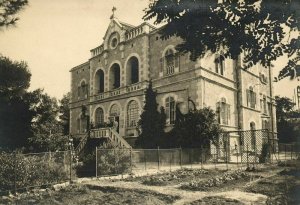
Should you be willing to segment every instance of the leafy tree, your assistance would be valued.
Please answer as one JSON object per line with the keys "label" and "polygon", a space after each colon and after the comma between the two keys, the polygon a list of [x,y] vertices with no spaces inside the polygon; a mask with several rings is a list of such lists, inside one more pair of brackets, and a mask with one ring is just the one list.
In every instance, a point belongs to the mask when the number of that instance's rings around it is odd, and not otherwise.
{"label": "leafy tree", "polygon": [[156,0],[145,9],[145,13],[144,20],[155,18],[154,24],[166,23],[166,24],[160,31],[163,39],[167,38],[174,35],[180,37],[184,41],[175,48],[180,52],[184,53],[191,52],[190,59],[195,61],[198,57],[202,57],[208,52],[223,52],[224,56],[237,60],[239,55],[244,51],[245,58],[244,59],[245,69],[259,63],[266,67],[271,66],[271,62],[281,56],[286,55],[290,58],[289,62],[279,75],[279,80],[284,76],[289,76],[286,73],[295,68],[300,59],[299,28],[300,14],[299,16],[300,5],[299,1],[293,0],[226,0],[221,2],[217,0]]}
{"label": "leafy tree", "polygon": [[36,152],[44,151],[48,151],[65,150],[68,139],[67,137],[63,137],[63,128],[61,124],[58,119],[59,115],[59,108],[57,100],[44,93],[42,89],[38,89],[28,94],[31,102],[31,111],[34,112],[34,116],[32,120],[32,125],[31,125],[33,133],[29,140],[32,150]]}
{"label": "leafy tree", "polygon": [[62,137],[62,127],[58,120],[58,106],[57,101],[46,94],[40,89],[31,92],[27,91],[30,84],[31,75],[26,63],[13,61],[6,57],[0,56],[0,139],[0,148],[11,150],[24,147],[27,148],[31,146],[33,151],[44,151],[62,149],[65,144],[66,139]]}
{"label": "leafy tree", "polygon": [[292,100],[286,97],[283,97],[275,96],[276,108],[276,114],[277,120],[278,122],[285,121],[287,120],[292,112],[295,105],[292,101]]}
{"label": "leafy tree", "polygon": [[0,148],[6,148],[11,149],[24,147],[26,145],[28,136],[32,135],[31,134],[31,121],[34,115],[34,114],[30,109],[30,103],[27,99],[27,88],[29,87],[31,75],[29,71],[26,63],[13,61],[6,57],[0,56],[0,123],[0,142],[1,140]]}
{"label": "leafy tree", "polygon": [[215,112],[211,109],[207,107],[197,110],[189,111],[189,113],[183,115],[180,119],[176,120],[175,126],[170,135],[175,143],[176,144],[172,146],[180,147],[179,146],[188,148],[195,147],[209,147],[211,142],[216,144],[218,137],[222,130],[217,122]]}
{"label": "leafy tree", "polygon": [[293,142],[297,141],[297,137],[299,137],[300,135],[300,125],[299,127],[300,121],[300,112],[298,111],[294,111],[293,108],[295,104],[292,101],[292,100],[286,97],[281,97],[277,96],[275,97],[276,105],[277,129],[278,133],[279,142],[285,142],[283,143]]}
{"label": "leafy tree", "polygon": [[0,96],[2,100],[8,100],[17,97],[21,97],[25,92],[28,88],[30,84],[31,74],[26,63],[22,61],[21,62],[13,61],[6,57],[0,55],[0,74],[1,72],[0,79]]}
{"label": "leafy tree", "polygon": [[144,109],[140,119],[138,123],[138,127],[139,127],[141,132],[136,142],[136,145],[145,148],[156,148],[159,146],[161,138],[164,136],[165,114],[161,114],[158,110],[158,104],[156,100],[157,93],[153,90],[152,86],[152,82],[150,81],[149,85],[146,91],[145,92],[145,104],[143,109]]}
{"label": "leafy tree", "polygon": [[28,0],[1,0],[0,3],[0,27],[14,25],[19,19],[20,18],[16,17],[16,14],[28,4]]}
{"label": "leafy tree", "polygon": [[62,125],[63,129],[63,133],[64,135],[68,135],[69,133],[70,117],[70,113],[69,104],[71,95],[69,91],[67,94],[63,96],[63,97],[60,101],[59,111],[60,115],[59,117],[61,125]]}

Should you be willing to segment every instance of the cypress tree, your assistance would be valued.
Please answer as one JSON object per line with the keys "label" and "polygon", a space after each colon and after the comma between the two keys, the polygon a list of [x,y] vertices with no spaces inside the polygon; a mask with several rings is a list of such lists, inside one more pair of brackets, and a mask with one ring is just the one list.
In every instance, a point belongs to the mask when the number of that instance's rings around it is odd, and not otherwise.
{"label": "cypress tree", "polygon": [[159,146],[160,144],[160,139],[163,137],[164,133],[164,129],[165,119],[164,114],[161,114],[158,110],[158,104],[156,100],[157,92],[153,90],[152,84],[151,80],[148,87],[145,92],[145,102],[143,110],[143,112],[138,123],[138,126],[141,132],[137,141],[136,140],[136,144],[138,147],[147,148],[155,148]]}

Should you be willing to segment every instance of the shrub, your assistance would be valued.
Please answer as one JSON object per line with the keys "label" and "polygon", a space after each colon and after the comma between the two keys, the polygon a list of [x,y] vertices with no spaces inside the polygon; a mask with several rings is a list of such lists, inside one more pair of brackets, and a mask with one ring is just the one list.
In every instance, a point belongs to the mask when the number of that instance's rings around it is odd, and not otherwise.
{"label": "shrub", "polygon": [[262,163],[266,163],[270,157],[269,152],[270,151],[269,148],[269,144],[265,143],[264,143],[262,147],[261,155],[259,157],[259,162]]}
{"label": "shrub", "polygon": [[115,149],[102,149],[98,150],[98,159],[97,163],[98,169],[98,175],[118,174],[122,174],[128,172],[130,168],[131,164],[130,159],[130,151],[131,150],[127,149],[113,148]]}
{"label": "shrub", "polygon": [[12,190],[14,187],[14,183],[16,183],[16,188],[22,188],[32,186],[38,186],[60,182],[69,179],[69,170],[70,172],[69,158],[65,152],[52,153],[47,154],[45,153],[37,155],[10,154],[2,152],[0,155],[0,190]]}

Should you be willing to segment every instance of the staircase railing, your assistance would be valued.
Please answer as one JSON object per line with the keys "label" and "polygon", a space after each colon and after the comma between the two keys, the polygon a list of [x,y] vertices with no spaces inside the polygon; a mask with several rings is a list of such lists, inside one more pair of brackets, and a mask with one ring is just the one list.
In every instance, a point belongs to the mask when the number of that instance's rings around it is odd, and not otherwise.
{"label": "staircase railing", "polygon": [[110,130],[109,138],[112,143],[116,146],[120,148],[126,148],[130,149],[132,148],[128,143],[126,140],[119,136],[119,135],[115,130],[111,129]]}
{"label": "staircase railing", "polygon": [[88,136],[89,136],[87,132],[86,134],[81,140],[77,147],[76,146],[75,151],[76,155],[79,155],[83,149],[87,142]]}

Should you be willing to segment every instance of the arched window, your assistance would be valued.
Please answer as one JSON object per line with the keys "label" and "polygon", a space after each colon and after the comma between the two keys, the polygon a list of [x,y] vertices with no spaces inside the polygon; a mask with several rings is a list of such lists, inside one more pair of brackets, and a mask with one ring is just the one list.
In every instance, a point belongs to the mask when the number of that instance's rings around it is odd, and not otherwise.
{"label": "arched window", "polygon": [[222,99],[218,102],[217,103],[217,117],[219,124],[226,125],[230,124],[229,123],[230,117],[230,105],[226,103],[226,99],[224,98],[220,98]]}
{"label": "arched window", "polygon": [[78,88],[78,98],[85,99],[83,98],[87,98],[88,89],[88,85],[84,82],[86,81],[82,81],[79,87]]}
{"label": "arched window", "polygon": [[104,74],[103,69],[102,71],[101,69],[97,71],[95,77],[95,85],[96,93],[103,93],[104,91]]}
{"label": "arched window", "polygon": [[164,71],[163,71],[165,75],[171,75],[175,73],[176,68],[180,67],[179,66],[179,57],[178,53],[174,53],[176,52],[172,49],[168,49],[165,53],[164,56],[161,61],[162,62],[162,66]]}
{"label": "arched window", "polygon": [[176,108],[175,101],[173,97],[167,97],[165,101],[166,109],[166,119],[167,123],[172,124],[176,123],[175,122],[175,118]]}
{"label": "arched window", "polygon": [[268,129],[269,130],[270,129],[268,120],[262,120],[262,129]]}
{"label": "arched window", "polygon": [[135,127],[137,124],[137,122],[139,118],[139,113],[138,115],[139,110],[138,103],[135,101],[133,100],[128,103],[127,114],[127,126],[130,127]]}
{"label": "arched window", "polygon": [[256,93],[254,91],[252,86],[250,86],[249,89],[246,90],[247,98],[247,106],[253,109],[255,109],[256,105]]}
{"label": "arched window", "polygon": [[217,54],[215,58],[215,72],[221,75],[224,75],[225,65],[225,57],[223,55]]}
{"label": "arched window", "polygon": [[110,73],[109,86],[110,90],[116,89],[120,87],[120,68],[119,64],[116,63],[112,65],[110,69]]}
{"label": "arched window", "polygon": [[95,114],[95,126],[97,127],[101,127],[101,126],[104,122],[104,112],[102,108],[100,107],[96,109]]}
{"label": "arched window", "polygon": [[120,110],[118,105],[117,104],[113,104],[111,107],[110,112],[110,116],[119,116],[120,114]]}
{"label": "arched window", "polygon": [[251,137],[251,148],[254,149],[255,149],[256,145],[256,136],[255,129],[256,131],[256,126],[254,122],[252,122],[250,123]]}
{"label": "arched window", "polygon": [[129,85],[139,82],[139,62],[137,58],[133,56],[133,57],[130,58],[127,63],[126,70],[127,68],[127,74],[126,72],[127,76],[126,77],[127,81],[127,85]]}

